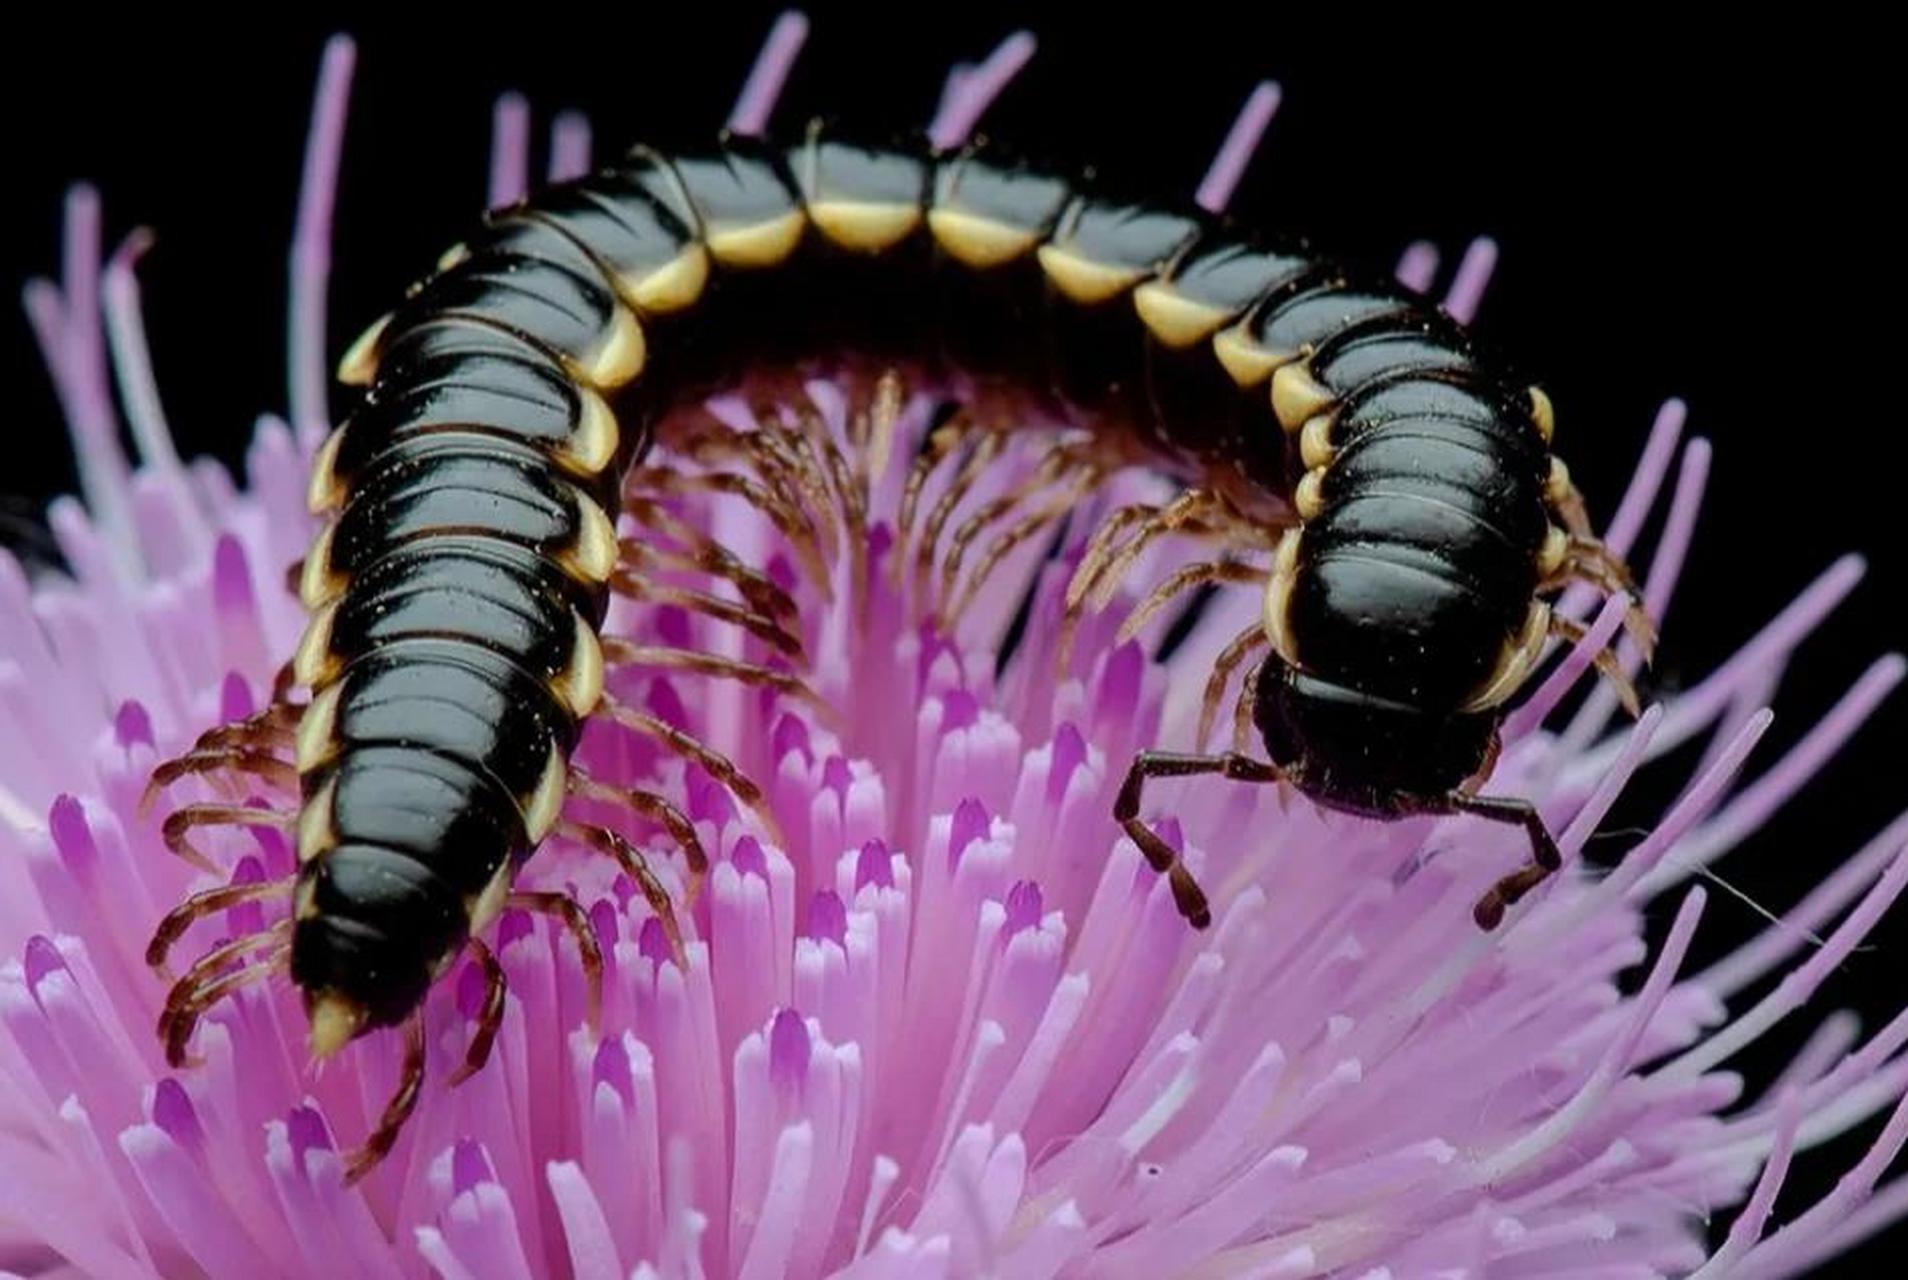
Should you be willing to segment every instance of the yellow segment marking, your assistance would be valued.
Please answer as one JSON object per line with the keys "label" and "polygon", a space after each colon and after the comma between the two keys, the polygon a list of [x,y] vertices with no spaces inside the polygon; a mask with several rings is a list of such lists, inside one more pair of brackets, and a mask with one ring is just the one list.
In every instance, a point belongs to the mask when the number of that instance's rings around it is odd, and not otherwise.
{"label": "yellow segment marking", "polygon": [[929,210],[926,216],[930,231],[939,247],[950,256],[970,267],[990,268],[1024,256],[1035,248],[1040,238],[1038,233],[995,220],[956,210],[938,208]]}
{"label": "yellow segment marking", "polygon": [[338,381],[349,386],[368,386],[375,380],[381,339],[392,318],[389,313],[368,326],[347,349],[339,361],[336,374]]}
{"label": "yellow segment marking", "polygon": [[601,700],[604,688],[604,659],[599,640],[587,620],[573,611],[574,638],[572,655],[566,668],[553,684],[553,690],[569,709],[573,717],[579,721],[591,714]]}
{"label": "yellow segment marking", "polygon": [[1054,244],[1043,244],[1037,251],[1037,257],[1045,274],[1063,294],[1079,304],[1090,305],[1110,300],[1151,274],[1144,269],[1095,262]]}
{"label": "yellow segment marking", "polygon": [[327,525],[319,533],[305,556],[300,574],[299,587],[300,601],[308,611],[316,609],[342,594],[348,584],[343,575],[333,573],[330,566],[330,556],[336,525]]}
{"label": "yellow segment marking", "polygon": [[478,933],[500,914],[509,895],[512,883],[514,867],[507,858],[482,891],[466,905],[471,934]]}
{"label": "yellow segment marking", "polygon": [[343,687],[341,683],[333,685],[314,697],[302,715],[295,739],[295,767],[300,775],[305,775],[329,762],[336,753],[336,720]]}
{"label": "yellow segment marking", "polygon": [[532,846],[539,845],[558,821],[567,790],[568,778],[568,766],[561,752],[552,744],[544,772],[534,791],[523,803],[527,840]]}
{"label": "yellow segment marking", "polygon": [[1551,580],[1564,569],[1568,556],[1570,540],[1566,532],[1555,525],[1547,525],[1545,539],[1537,556],[1537,569],[1540,580]]}
{"label": "yellow segment marking", "polygon": [[333,602],[322,607],[312,615],[293,657],[293,675],[296,682],[316,692],[335,676],[340,665],[330,649],[332,626],[339,603]]}
{"label": "yellow segment marking", "polygon": [[1505,645],[1496,668],[1473,697],[1459,709],[1463,712],[1475,712],[1499,705],[1516,692],[1540,658],[1547,640],[1551,613],[1549,605],[1541,600],[1531,604],[1523,630]]}
{"label": "yellow segment marking", "polygon": [[323,786],[300,810],[297,827],[297,856],[301,864],[308,863],[327,852],[338,843],[334,811],[337,782],[335,777],[326,782]]}
{"label": "yellow segment marking", "polygon": [[307,508],[312,515],[319,515],[331,510],[341,503],[345,495],[344,485],[335,472],[336,459],[341,447],[345,427],[341,425],[330,432],[315,455],[307,488]]}
{"label": "yellow segment marking", "polygon": [[1213,336],[1213,347],[1218,360],[1239,387],[1246,388],[1256,386],[1272,376],[1275,371],[1295,358],[1294,354],[1272,350],[1255,341],[1246,325],[1240,324],[1220,331]]}
{"label": "yellow segment marking", "polygon": [[579,522],[575,542],[555,554],[556,560],[572,578],[585,585],[596,586],[608,581],[617,564],[620,550],[614,525],[601,506],[592,498],[579,491],[575,493]]}
{"label": "yellow segment marking", "polygon": [[1294,489],[1294,506],[1302,520],[1311,521],[1317,518],[1324,510],[1322,487],[1324,468],[1318,467],[1307,471]]}
{"label": "yellow segment marking", "polygon": [[1552,507],[1559,507],[1566,503],[1572,495],[1573,487],[1568,468],[1561,458],[1552,456],[1545,486],[1545,499]]}
{"label": "yellow segment marking", "polygon": [[921,221],[922,213],[919,204],[834,200],[813,202],[808,205],[808,216],[826,237],[842,247],[859,252],[878,252],[891,247],[911,234]]}
{"label": "yellow segment marking", "polygon": [[640,277],[620,277],[617,282],[619,295],[645,315],[664,314],[684,309],[698,300],[707,284],[710,267],[709,251],[699,242],[694,242],[667,263]]}
{"label": "yellow segment marking", "polygon": [[1334,404],[1334,396],[1301,364],[1285,364],[1272,375],[1271,400],[1274,411],[1282,426],[1289,432],[1299,430],[1306,421]]}
{"label": "yellow segment marking", "polygon": [[576,363],[576,373],[585,383],[598,390],[613,390],[626,384],[640,374],[646,362],[646,343],[642,329],[633,312],[625,306],[614,306],[610,332],[598,348]]}
{"label": "yellow segment marking", "polygon": [[1300,449],[1302,461],[1307,468],[1324,468],[1334,459],[1336,451],[1331,439],[1333,420],[1330,414],[1318,414],[1307,420],[1300,432]]}
{"label": "yellow segment marking", "polygon": [[570,471],[592,477],[601,473],[614,459],[620,443],[620,424],[606,401],[590,387],[580,385],[576,388],[579,399],[578,423],[571,435],[555,453],[556,459]]}
{"label": "yellow segment marking", "polygon": [[807,225],[802,210],[798,209],[767,221],[745,226],[734,226],[710,231],[706,239],[708,251],[720,265],[733,268],[762,268],[779,264],[795,249]]}
{"label": "yellow segment marking", "polygon": [[1554,437],[1555,425],[1554,407],[1548,395],[1540,388],[1534,385],[1529,388],[1532,419],[1545,443],[1549,444]]}
{"label": "yellow segment marking", "polygon": [[1263,609],[1263,626],[1272,648],[1288,666],[1298,667],[1298,656],[1290,629],[1289,618],[1292,596],[1295,589],[1301,530],[1289,529],[1283,533],[1275,554],[1273,571],[1268,580]]}
{"label": "yellow segment marking", "polygon": [[1176,349],[1187,348],[1212,335],[1230,318],[1230,313],[1186,296],[1168,282],[1153,280],[1140,285],[1133,296],[1136,310],[1153,335],[1165,346]]}

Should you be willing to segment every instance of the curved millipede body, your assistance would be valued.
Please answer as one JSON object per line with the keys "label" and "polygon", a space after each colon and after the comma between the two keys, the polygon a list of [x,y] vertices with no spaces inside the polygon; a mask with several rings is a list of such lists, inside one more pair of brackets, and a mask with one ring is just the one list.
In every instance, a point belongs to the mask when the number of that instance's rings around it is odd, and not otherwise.
{"label": "curved millipede body", "polygon": [[[1555,631],[1545,596],[1575,575],[1621,590],[1628,574],[1592,539],[1566,472],[1550,453],[1550,402],[1479,355],[1456,321],[1396,283],[1359,276],[1297,242],[1261,237],[1194,206],[1131,200],[982,146],[862,145],[815,126],[787,147],[737,135],[683,155],[638,148],[605,169],[494,212],[342,360],[341,377],[366,388],[363,402],[322,447],[311,475],[311,510],[329,517],[298,578],[311,621],[291,674],[312,693],[294,734],[301,804],[289,971],[308,999],[318,1051],[413,1015],[432,981],[510,895],[513,872],[557,826],[580,727],[604,700],[602,623],[615,580],[629,565],[613,527],[630,477],[672,411],[747,370],[844,353],[977,393],[1053,403],[1098,429],[1094,450],[1148,460],[1190,486],[1178,503],[1114,516],[1089,548],[1069,598],[1074,614],[1097,605],[1146,539],[1177,531],[1269,553],[1266,568],[1210,567],[1209,579],[1263,582],[1264,622],[1224,662],[1264,647],[1241,701],[1271,756],[1141,754],[1114,811],[1196,924],[1208,919],[1204,895],[1138,811],[1146,777],[1204,772],[1292,784],[1325,805],[1381,817],[1463,811],[1527,826],[1537,858],[1477,909],[1487,927],[1554,862],[1555,847],[1528,805],[1472,793],[1489,769],[1501,715]],[[204,1005],[196,991],[175,998],[173,1029]]]}

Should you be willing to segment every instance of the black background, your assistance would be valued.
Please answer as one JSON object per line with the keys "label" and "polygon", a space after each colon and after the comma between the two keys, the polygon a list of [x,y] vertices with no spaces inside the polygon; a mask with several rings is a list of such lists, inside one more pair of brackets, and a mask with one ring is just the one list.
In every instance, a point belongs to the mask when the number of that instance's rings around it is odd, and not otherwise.
{"label": "black background", "polygon": [[[986,122],[1022,148],[1189,191],[1255,79],[1279,78],[1286,101],[1234,210],[1312,236],[1341,255],[1387,266],[1409,239],[1435,239],[1450,266],[1472,233],[1494,235],[1503,253],[1479,326],[1545,381],[1559,410],[1559,445],[1597,510],[1613,506],[1658,402],[1679,394],[1718,453],[1702,528],[1668,623],[1658,677],[1670,686],[1710,668],[1842,550],[1868,552],[1872,572],[1858,594],[1802,652],[1777,702],[1778,726],[1755,759],[1765,763],[1815,719],[1875,655],[1904,643],[1899,603],[1908,574],[1899,452],[1900,134],[1881,32],[1786,24],[1683,34],[1638,18],[1538,27],[1415,25],[1344,5],[1308,18],[1270,5],[1255,19],[1179,5],[1128,19],[968,4],[872,13],[821,9],[778,116],[785,123],[819,110],[870,126],[908,128],[928,118],[950,60],[978,57],[1014,25],[1036,28],[1042,50]],[[56,29],[11,37],[0,107],[10,125],[0,270],[9,289],[56,266],[60,192],[71,179],[94,180],[104,192],[109,243],[138,223],[159,232],[141,275],[166,410],[185,450],[235,459],[258,411],[284,409],[284,265],[310,89],[324,35],[347,28],[361,40],[344,169],[332,313],[334,353],[462,228],[483,199],[490,102],[506,87],[528,93],[540,132],[560,107],[589,112],[601,154],[630,140],[702,137],[722,119],[774,11],[753,6],[516,6],[479,20],[471,7],[402,23],[345,13],[188,27],[42,16]],[[1815,786],[1719,869],[1743,892],[1779,911],[1900,808],[1908,718],[1898,697]],[[73,483],[55,402],[16,310],[0,326],[0,383],[7,391],[0,490],[34,510]],[[1907,999],[1908,911],[1899,911],[1820,995],[1816,1012],[1851,1005],[1872,1030]],[[1864,1146],[1875,1125],[1799,1169],[1777,1218],[1808,1204]],[[1711,894],[1704,955],[1761,923],[1728,893]],[[1876,1275],[1908,1233],[1832,1266],[1835,1276]],[[1782,1028],[1745,1066],[1766,1073],[1806,1027]],[[1648,819],[1641,803],[1611,824]]]}

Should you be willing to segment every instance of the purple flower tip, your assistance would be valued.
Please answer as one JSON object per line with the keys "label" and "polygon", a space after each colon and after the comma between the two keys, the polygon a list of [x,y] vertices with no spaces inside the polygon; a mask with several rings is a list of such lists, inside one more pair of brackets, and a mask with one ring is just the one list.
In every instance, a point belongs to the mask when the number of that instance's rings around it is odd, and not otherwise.
{"label": "purple flower tip", "polygon": [[1116,650],[1108,657],[1101,685],[1100,698],[1103,710],[1108,714],[1121,717],[1129,716],[1137,706],[1144,672],[1144,655],[1137,641],[1130,641]]}
{"label": "purple flower tip", "polygon": [[769,558],[766,570],[770,581],[787,593],[793,591],[800,581],[798,573],[793,563],[786,554],[778,551]]}
{"label": "purple flower tip", "polygon": [[181,1084],[173,1077],[165,1077],[156,1084],[151,1107],[151,1121],[180,1145],[195,1147],[201,1143],[202,1133],[195,1110],[189,1096]]}
{"label": "purple flower tip", "polygon": [[249,611],[252,605],[252,594],[248,565],[242,544],[229,532],[218,537],[214,550],[213,593],[215,608],[222,613],[232,611]]}
{"label": "purple flower tip", "polygon": [[767,879],[767,865],[765,855],[761,845],[753,836],[744,836],[736,842],[731,852],[730,861],[740,875],[753,875]]}
{"label": "purple flower tip", "polygon": [[1087,759],[1086,743],[1076,726],[1070,722],[1063,722],[1056,730],[1052,746],[1051,760],[1046,783],[1046,794],[1049,802],[1058,803],[1064,796],[1067,785],[1075,769]]}
{"label": "purple flower tip", "polygon": [[658,918],[652,916],[645,919],[639,929],[637,943],[639,953],[656,964],[671,963],[674,958],[666,931]]}
{"label": "purple flower tip", "polygon": [[805,1081],[810,1053],[810,1041],[807,1027],[801,1015],[793,1009],[783,1007],[774,1016],[770,1033],[770,1077],[779,1085],[798,1088]]}
{"label": "purple flower tip", "polygon": [[690,723],[687,707],[672,682],[664,678],[659,678],[651,682],[645,701],[649,712],[673,727],[686,730]]}
{"label": "purple flower tip", "polygon": [[890,851],[885,842],[877,837],[864,843],[858,855],[855,880],[857,889],[872,884],[885,888],[891,888],[895,885]]}
{"label": "purple flower tip", "polygon": [[988,811],[978,798],[968,797],[958,804],[951,820],[948,851],[950,869],[958,866],[959,860],[969,843],[987,838],[991,825]]}
{"label": "purple flower tip", "polygon": [[329,1130],[322,1116],[314,1107],[298,1106],[288,1112],[286,1118],[287,1132],[296,1162],[302,1164],[306,1152],[313,1150],[329,1151],[333,1149],[333,1141]]}
{"label": "purple flower tip", "polygon": [[123,749],[129,749],[135,745],[154,746],[156,741],[149,713],[138,699],[128,699],[121,703],[115,715],[114,728],[116,741]]}
{"label": "purple flower tip", "polygon": [[69,867],[94,860],[97,852],[83,806],[77,798],[69,794],[61,794],[53,802],[49,810],[48,827],[56,849]]}
{"label": "purple flower tip", "polygon": [[614,902],[607,898],[598,898],[589,908],[588,917],[599,946],[603,952],[607,964],[619,935],[618,930],[619,913]]}
{"label": "purple flower tip", "polygon": [[942,695],[943,713],[942,731],[950,732],[966,728],[976,723],[979,718],[979,701],[973,694],[964,689],[954,689]]}
{"label": "purple flower tip", "polygon": [[664,644],[680,648],[693,647],[693,630],[687,612],[679,607],[671,605],[658,607],[655,612],[654,622],[659,637]]}
{"label": "purple flower tip", "polygon": [[488,983],[483,969],[479,964],[471,963],[463,966],[458,976],[456,994],[457,1007],[464,1018],[473,1020],[477,1018],[483,1009]]}
{"label": "purple flower tip", "polygon": [[243,675],[235,670],[227,673],[222,682],[220,694],[220,717],[223,722],[229,723],[245,719],[253,714],[254,704],[250,688]]}
{"label": "purple flower tip", "polygon": [[483,1183],[495,1181],[487,1155],[481,1143],[471,1138],[461,1138],[455,1143],[452,1159],[452,1183],[455,1194],[462,1194]]}
{"label": "purple flower tip", "polygon": [[869,529],[868,542],[870,559],[877,562],[891,549],[895,541],[894,529],[884,521],[873,524]]}
{"label": "purple flower tip", "polygon": [[512,908],[503,912],[498,922],[497,937],[497,949],[501,951],[508,948],[516,940],[530,936],[534,931],[534,924],[528,912],[520,909]]}
{"label": "purple flower tip", "polygon": [[28,985],[36,994],[39,983],[48,975],[57,971],[66,972],[66,965],[55,944],[44,935],[36,934],[28,938],[24,951],[24,967]]}
{"label": "purple flower tip", "polygon": [[728,789],[714,780],[698,765],[691,765],[686,772],[685,787],[688,799],[688,816],[695,822],[709,821],[719,829],[735,819],[736,809]]}
{"label": "purple flower tip", "polygon": [[1036,927],[1044,916],[1043,894],[1034,880],[1021,880],[1014,883],[1009,890],[1005,901],[1006,923],[1006,932],[1009,937],[1023,929]]}
{"label": "purple flower tip", "polygon": [[839,754],[830,756],[824,763],[822,775],[822,786],[845,796],[852,778],[847,760]]}
{"label": "purple flower tip", "polygon": [[800,751],[806,761],[813,761],[808,728],[802,720],[791,714],[783,714],[775,724],[772,731],[771,757],[778,762],[792,751]]}
{"label": "purple flower tip", "polygon": [[263,864],[256,856],[246,855],[239,860],[235,866],[229,882],[234,885],[248,885],[261,883],[267,878]]}
{"label": "purple flower tip", "polygon": [[807,932],[811,938],[829,940],[841,945],[845,940],[847,922],[845,905],[837,894],[828,890],[819,890],[812,896],[809,907]]}
{"label": "purple flower tip", "polygon": [[630,1087],[630,1061],[621,1037],[609,1036],[599,1043],[592,1062],[592,1082],[597,1085],[607,1084],[622,1097],[626,1105],[631,1104]]}

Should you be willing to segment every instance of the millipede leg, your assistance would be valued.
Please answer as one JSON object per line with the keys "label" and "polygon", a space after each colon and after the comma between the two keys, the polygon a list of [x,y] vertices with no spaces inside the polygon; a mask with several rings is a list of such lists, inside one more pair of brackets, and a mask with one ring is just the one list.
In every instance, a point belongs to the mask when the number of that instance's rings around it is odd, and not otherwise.
{"label": "millipede leg", "polygon": [[1481,929],[1493,930],[1500,924],[1507,909],[1562,866],[1561,853],[1537,809],[1527,800],[1452,792],[1424,812],[1458,813],[1522,827],[1530,840],[1531,863],[1500,879],[1474,906],[1474,918]]}
{"label": "millipede leg", "polygon": [[195,827],[222,826],[267,826],[289,831],[295,820],[292,816],[274,810],[243,805],[198,803],[185,806],[169,814],[162,824],[162,838],[169,851],[200,870],[218,875],[220,869],[187,839],[187,833]]}
{"label": "millipede leg", "polygon": [[1159,538],[1173,533],[1186,533],[1207,536],[1217,531],[1203,523],[1214,515],[1223,513],[1220,499],[1210,490],[1196,489],[1187,491],[1142,523],[1122,547],[1107,558],[1087,596],[1089,607],[1096,610],[1108,607],[1125,573],[1141,554]]}
{"label": "millipede leg", "polygon": [[[686,971],[687,959],[680,924],[669,891],[656,877],[639,851],[621,834],[605,826],[566,821],[557,827],[561,833],[611,856],[642,892],[653,915],[658,919],[670,944],[672,955],[678,967]],[[685,906],[693,906],[702,882],[701,875],[695,875],[685,896]]]}
{"label": "millipede leg", "polygon": [[[713,460],[740,462],[752,468],[764,487],[789,512],[802,517],[819,538],[823,554],[832,561],[838,546],[839,531],[834,523],[827,486],[818,458],[798,434],[785,431],[775,405],[755,405],[756,430],[743,432],[711,417],[686,433],[679,447],[685,455],[706,466]],[[823,521],[819,527],[813,522],[817,516]]]}
{"label": "millipede leg", "polygon": [[1115,801],[1113,814],[1156,872],[1167,875],[1178,910],[1195,928],[1205,929],[1212,921],[1207,899],[1178,854],[1139,817],[1145,780],[1219,773],[1231,780],[1258,783],[1280,782],[1282,775],[1276,767],[1241,754],[1193,755],[1146,750],[1136,756]]}
{"label": "millipede leg", "polygon": [[726,472],[686,474],[664,467],[644,467],[635,471],[626,484],[626,491],[649,489],[667,496],[685,496],[698,493],[708,493],[737,497],[760,510],[788,542],[824,596],[832,598],[830,575],[813,527],[799,511],[762,485],[744,476]]}
{"label": "millipede leg", "polygon": [[578,951],[586,982],[586,1019],[593,1035],[600,1024],[604,964],[600,948],[590,921],[582,907],[569,894],[558,892],[514,891],[506,899],[506,905],[552,917],[569,932]]}
{"label": "millipede leg", "polygon": [[924,597],[941,536],[949,519],[1003,446],[1004,438],[1000,432],[984,431],[928,514],[920,539],[915,548],[914,592],[917,597]]}
{"label": "millipede leg", "polygon": [[484,1002],[476,1018],[476,1028],[467,1046],[464,1062],[448,1077],[448,1085],[455,1087],[481,1071],[488,1061],[501,1028],[505,1010],[508,985],[506,973],[492,949],[480,939],[471,936],[466,943],[483,972],[485,980]]}
{"label": "millipede leg", "polygon": [[708,870],[708,858],[692,822],[671,802],[659,794],[637,788],[625,788],[601,782],[573,764],[570,771],[572,792],[589,799],[618,805],[663,826],[682,849],[691,875],[689,901],[693,903]]}
{"label": "millipede leg", "polygon": [[775,845],[784,845],[779,822],[760,787],[727,757],[689,733],[655,716],[623,703],[607,693],[599,704],[598,712],[613,723],[650,737],[683,758],[697,765],[725,787],[756,816]]}
{"label": "millipede leg", "polygon": [[[279,969],[289,948],[282,944],[265,957],[237,969],[215,975],[210,968],[200,974],[198,965],[170,989],[158,1023],[158,1032],[164,1044],[166,1060],[175,1069],[196,1065],[186,1048],[201,1016],[224,997],[266,978]],[[222,964],[247,948],[228,945],[218,950],[227,953],[219,957]],[[240,940],[257,946],[272,930]]]}
{"label": "millipede leg", "polygon": [[801,659],[805,653],[800,639],[782,628],[774,619],[735,603],[698,590],[654,582],[640,574],[618,568],[610,579],[611,590],[637,602],[673,606],[739,627],[792,658]]}
{"label": "millipede leg", "polygon": [[602,644],[605,661],[617,663],[686,670],[713,677],[728,678],[773,690],[802,702],[821,715],[832,717],[832,708],[804,681],[793,675],[756,664],[700,651],[632,642],[618,637],[603,637]]}
{"label": "millipede leg", "polygon": [[374,1128],[363,1144],[346,1158],[344,1182],[348,1187],[359,1181],[388,1155],[415,1109],[421,1095],[427,1061],[426,1038],[421,1007],[404,1023],[405,1049],[398,1083]]}
{"label": "millipede leg", "polygon": [[1625,594],[1632,598],[1624,618],[1624,627],[1647,661],[1653,653],[1657,639],[1655,624],[1641,602],[1641,594],[1627,564],[1611,552],[1600,540],[1572,535],[1563,575],[1564,579],[1583,581],[1610,595]]}
{"label": "millipede leg", "polygon": [[799,616],[799,609],[792,597],[771,579],[737,559],[731,552],[656,503],[645,500],[627,499],[626,508],[636,521],[676,541],[684,550],[679,552],[625,538],[619,541],[620,557],[633,568],[698,572],[729,581],[754,609],[785,623]]}
{"label": "millipede leg", "polygon": [[[1606,648],[1599,651],[1591,658],[1600,675],[1609,683],[1626,712],[1634,718],[1641,713],[1640,701],[1634,684],[1614,653]],[[1550,634],[1572,645],[1582,642],[1589,630],[1581,622],[1552,613],[1548,626]]]}
{"label": "millipede leg", "polygon": [[305,708],[304,704],[278,700],[245,719],[215,726],[202,733],[193,745],[193,751],[208,750],[237,743],[259,747],[283,746],[290,742]]}
{"label": "millipede leg", "polygon": [[1227,560],[1184,565],[1164,579],[1143,599],[1139,602],[1121,625],[1115,643],[1123,644],[1132,639],[1149,620],[1181,593],[1193,587],[1210,583],[1249,584],[1262,584],[1268,575],[1266,569]]}
{"label": "millipede leg", "polygon": [[1104,473],[1096,467],[1084,466],[1075,471],[1075,479],[1045,504],[1035,509],[1004,530],[991,542],[971,573],[950,615],[957,618],[968,609],[999,564],[1015,549],[1045,529],[1057,523],[1084,498]]}
{"label": "millipede leg", "polygon": [[[1251,738],[1259,684],[1264,672],[1268,659],[1263,657],[1249,666],[1242,681],[1239,695],[1234,704],[1234,718],[1232,748],[1235,754],[1245,753]],[[1286,784],[1281,784],[1282,788],[1289,790]]]}
{"label": "millipede leg", "polygon": [[1054,484],[1078,463],[1081,451],[1075,442],[1057,441],[1042,454],[1030,474],[1003,493],[984,503],[952,532],[942,557],[938,598],[941,603],[941,621],[945,621],[967,550],[978,537],[1010,514],[1027,498]]}
{"label": "millipede leg", "polygon": [[1203,749],[1210,735],[1224,692],[1233,672],[1248,655],[1270,643],[1262,623],[1255,620],[1232,639],[1216,658],[1205,689],[1195,745]]}
{"label": "millipede leg", "polygon": [[145,957],[147,965],[164,976],[170,950],[196,922],[214,913],[289,892],[294,880],[289,877],[271,881],[224,885],[202,891],[187,898],[162,918],[148,944]]}
{"label": "millipede leg", "polygon": [[298,784],[297,771],[292,763],[266,750],[234,742],[210,748],[196,748],[180,756],[167,760],[154,768],[140,801],[141,810],[148,809],[161,791],[186,776],[232,772],[260,777],[273,785],[291,791],[296,791]]}
{"label": "millipede leg", "polygon": [[909,550],[913,539],[914,523],[920,498],[931,475],[975,427],[964,415],[959,415],[930,432],[924,446],[911,465],[904,483],[897,516],[895,554],[892,563],[892,582],[897,589],[901,586]]}

